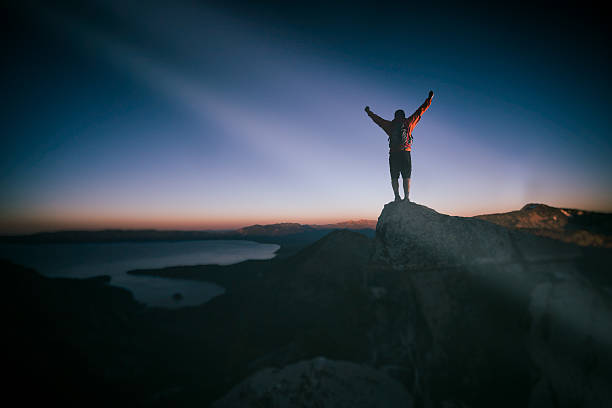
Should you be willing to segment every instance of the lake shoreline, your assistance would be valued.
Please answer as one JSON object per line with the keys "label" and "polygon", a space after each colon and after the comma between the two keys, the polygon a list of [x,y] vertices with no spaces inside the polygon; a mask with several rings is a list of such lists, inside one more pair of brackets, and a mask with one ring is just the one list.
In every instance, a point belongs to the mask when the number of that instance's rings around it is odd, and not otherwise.
{"label": "lake shoreline", "polygon": [[202,280],[196,282],[175,277],[171,279],[162,276],[127,274],[128,271],[144,269],[156,269],[181,265],[230,265],[249,260],[264,260],[274,258],[281,247],[276,244],[265,244],[243,240],[214,240],[216,241],[146,242],[84,243],[72,244],[0,244],[0,258],[4,258],[16,264],[35,270],[43,276],[50,278],[88,279],[102,276],[112,286],[129,290],[134,296],[136,300],[148,306],[174,308],[199,305],[225,292],[225,288],[213,282]]}

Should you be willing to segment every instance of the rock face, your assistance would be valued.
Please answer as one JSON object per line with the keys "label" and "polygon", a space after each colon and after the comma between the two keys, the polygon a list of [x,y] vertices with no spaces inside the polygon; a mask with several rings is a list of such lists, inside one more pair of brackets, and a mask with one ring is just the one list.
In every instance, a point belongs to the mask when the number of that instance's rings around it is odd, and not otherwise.
{"label": "rock face", "polygon": [[263,369],[239,384],[227,395],[213,404],[212,408],[249,407],[276,407],[280,408],[291,407],[327,407],[350,408],[370,407],[409,408],[413,406],[411,396],[400,383],[381,372],[369,367],[348,362],[334,361],[321,357],[311,360],[299,362],[280,369]]}
{"label": "rock face", "polygon": [[577,247],[501,227],[481,220],[446,216],[416,203],[387,203],[378,221],[374,256],[368,267],[368,285],[379,292],[374,307],[382,318],[376,322],[370,332],[374,366],[391,366],[404,375],[404,381],[422,407],[449,404],[453,406],[565,406],[603,407],[612,402],[612,394],[608,385],[612,379],[612,311],[610,299],[610,253],[604,252],[587,256]]}
{"label": "rock face", "polygon": [[548,242],[526,234],[522,234],[479,219],[456,217],[440,214],[429,208],[410,202],[392,202],[385,206],[377,224],[376,235],[376,250],[373,261],[385,263],[397,268],[435,268],[452,266],[498,264],[524,260],[535,261],[564,258],[571,259],[581,255],[580,249],[570,246],[561,247],[554,242]]}

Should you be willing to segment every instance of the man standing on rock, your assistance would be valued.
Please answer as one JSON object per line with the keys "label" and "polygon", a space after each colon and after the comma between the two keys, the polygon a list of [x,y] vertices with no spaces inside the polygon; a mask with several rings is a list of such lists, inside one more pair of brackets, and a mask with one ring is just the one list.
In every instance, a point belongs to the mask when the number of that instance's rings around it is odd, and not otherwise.
{"label": "man standing on rock", "polygon": [[365,110],[369,117],[385,131],[389,139],[389,162],[391,178],[391,182],[395,197],[396,202],[401,200],[399,193],[399,184],[398,179],[401,172],[403,180],[404,200],[409,201],[409,194],[411,171],[411,157],[412,131],[421,118],[422,114],[429,108],[434,94],[431,90],[428,97],[425,101],[410,117],[406,118],[403,110],[396,110],[393,121],[388,121],[373,113],[367,105]]}

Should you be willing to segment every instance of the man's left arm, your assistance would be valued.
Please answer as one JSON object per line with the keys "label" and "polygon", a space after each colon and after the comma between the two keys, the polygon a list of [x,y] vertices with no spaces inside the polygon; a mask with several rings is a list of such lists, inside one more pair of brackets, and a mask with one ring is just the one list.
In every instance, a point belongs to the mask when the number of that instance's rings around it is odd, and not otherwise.
{"label": "man's left arm", "polygon": [[378,125],[384,130],[385,130],[390,126],[390,122],[382,118],[374,113],[370,110],[369,106],[366,106],[365,111],[370,118]]}

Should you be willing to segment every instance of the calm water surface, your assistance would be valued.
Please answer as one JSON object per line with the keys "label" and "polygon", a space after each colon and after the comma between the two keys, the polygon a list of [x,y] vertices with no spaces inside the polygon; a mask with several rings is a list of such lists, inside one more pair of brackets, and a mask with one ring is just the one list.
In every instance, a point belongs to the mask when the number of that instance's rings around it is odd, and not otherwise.
{"label": "calm water surface", "polygon": [[[279,249],[279,245],[237,240],[212,240],[206,241],[156,242],[89,243],[73,244],[0,244],[0,257],[9,259],[16,263],[33,268],[45,276],[58,277],[85,278],[102,275],[111,275],[111,284],[130,290],[138,301],[152,306],[175,307],[200,304],[225,292],[224,288],[212,283],[131,275],[125,273],[130,270],[139,269],[161,268],[170,266],[215,264],[226,265],[240,262],[251,259],[269,259],[275,256],[275,251]],[[175,301],[171,296],[178,292],[184,297],[179,301]]]}

